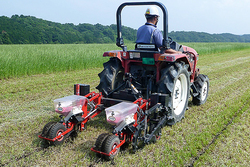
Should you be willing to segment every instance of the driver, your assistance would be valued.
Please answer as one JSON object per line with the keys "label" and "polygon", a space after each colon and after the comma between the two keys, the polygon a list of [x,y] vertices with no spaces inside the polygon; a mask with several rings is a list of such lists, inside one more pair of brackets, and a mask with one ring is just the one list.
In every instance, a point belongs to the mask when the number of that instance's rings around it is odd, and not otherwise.
{"label": "driver", "polygon": [[154,6],[149,6],[151,7],[147,8],[145,15],[147,22],[142,26],[138,29],[137,34],[137,38],[136,43],[151,43],[155,44],[159,49],[162,45],[163,37],[161,32],[158,28],[157,30],[157,26],[159,15],[158,9]]}
{"label": "driver", "polygon": [[[149,6],[151,7],[147,8],[145,15],[147,22],[138,29],[137,34],[137,38],[136,43],[153,44],[155,44],[158,50],[159,49],[160,49],[162,45],[163,40],[163,36],[161,31],[158,29],[157,28],[158,18],[160,17],[158,9],[154,6]],[[175,49],[168,49],[164,52],[173,53],[180,53],[183,51],[182,46],[176,43],[177,42],[172,42],[174,46],[174,48],[177,48],[177,50]],[[181,52],[178,52],[179,51]]]}

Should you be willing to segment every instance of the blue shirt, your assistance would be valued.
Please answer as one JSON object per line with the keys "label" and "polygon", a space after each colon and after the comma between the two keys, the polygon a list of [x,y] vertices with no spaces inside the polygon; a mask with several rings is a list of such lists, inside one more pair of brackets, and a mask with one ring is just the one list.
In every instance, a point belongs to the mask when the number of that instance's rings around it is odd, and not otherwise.
{"label": "blue shirt", "polygon": [[[146,24],[140,27],[137,32],[137,38],[136,43],[151,43],[156,44],[157,47],[160,48],[158,47],[162,46],[162,43],[163,39],[162,32],[158,29],[157,29],[156,25],[150,23],[146,23]],[[152,38],[152,43],[151,40],[151,36]],[[153,33],[153,38],[152,36]]]}

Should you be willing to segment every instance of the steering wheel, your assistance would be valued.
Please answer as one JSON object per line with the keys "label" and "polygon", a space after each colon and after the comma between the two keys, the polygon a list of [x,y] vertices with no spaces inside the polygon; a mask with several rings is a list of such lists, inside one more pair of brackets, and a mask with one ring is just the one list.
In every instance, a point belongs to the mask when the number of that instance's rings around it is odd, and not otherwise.
{"label": "steering wheel", "polygon": [[168,36],[168,41],[167,41],[170,45],[173,41],[173,39],[172,38]]}

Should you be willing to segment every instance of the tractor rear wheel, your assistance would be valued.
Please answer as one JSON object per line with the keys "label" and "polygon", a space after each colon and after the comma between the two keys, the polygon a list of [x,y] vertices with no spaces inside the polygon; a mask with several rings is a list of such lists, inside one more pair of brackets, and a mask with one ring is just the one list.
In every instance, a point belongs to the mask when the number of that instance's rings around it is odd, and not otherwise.
{"label": "tractor rear wheel", "polygon": [[124,70],[119,59],[117,58],[109,58],[111,59],[107,62],[103,64],[104,68],[104,70],[100,73],[98,75],[100,78],[100,82],[98,86],[96,88],[101,92],[105,98],[109,93],[110,92],[120,86],[122,83],[123,82]]}
{"label": "tractor rear wheel", "polygon": [[158,93],[168,94],[169,96],[168,100],[166,100],[166,102],[165,106],[167,109],[169,113],[168,112],[169,119],[167,122],[168,125],[173,125],[184,117],[185,111],[187,110],[189,94],[190,94],[190,75],[188,71],[188,65],[183,62],[176,62],[176,63],[165,68],[161,71],[161,78],[159,82],[158,83]]}
{"label": "tractor rear wheel", "polygon": [[194,85],[196,86],[198,93],[198,95],[192,98],[194,99],[192,100],[193,104],[198,105],[204,104],[206,101],[208,96],[209,86],[209,79],[207,75],[200,74],[195,78]]}

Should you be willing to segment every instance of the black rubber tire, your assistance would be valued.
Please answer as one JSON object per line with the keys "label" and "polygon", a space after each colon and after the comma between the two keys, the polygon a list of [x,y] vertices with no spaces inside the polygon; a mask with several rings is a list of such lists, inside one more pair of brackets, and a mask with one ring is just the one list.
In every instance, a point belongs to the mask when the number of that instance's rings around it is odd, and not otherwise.
{"label": "black rubber tire", "polygon": [[109,58],[111,59],[107,62],[103,64],[104,68],[104,70],[100,73],[97,75],[100,77],[100,81],[99,85],[95,88],[99,90],[99,92],[103,92],[102,93],[105,98],[109,93],[110,92],[118,87],[123,82],[124,70],[119,59],[117,58]]}
{"label": "black rubber tire", "polygon": [[175,63],[170,65],[163,69],[162,68],[161,74],[161,78],[158,83],[158,88],[157,92],[159,93],[168,94],[168,98],[166,101],[165,107],[167,107],[169,120],[167,122],[168,125],[174,125],[175,123],[180,121],[184,116],[188,106],[188,100],[190,93],[190,74],[188,70],[189,65],[188,65],[183,62],[177,62]]}
{"label": "black rubber tire", "polygon": [[[94,149],[98,151],[102,151],[103,153],[102,147],[103,149],[104,142],[106,139],[110,134],[108,133],[101,133],[103,134],[99,135],[95,143],[95,148]],[[97,153],[95,154],[99,157],[101,157],[101,154]]]}
{"label": "black rubber tire", "polygon": [[[65,126],[61,123],[58,123],[54,124],[51,128],[49,132],[49,138],[52,139],[59,135],[60,134],[66,131],[66,130]],[[64,140],[65,140],[65,136],[63,136],[57,140],[53,142],[51,142],[51,144],[57,146],[55,145],[59,145],[63,144]]]}
{"label": "black rubber tire", "polygon": [[[109,135],[104,142],[103,148],[103,152],[107,153],[108,154],[118,145],[120,144],[120,139],[115,135]],[[106,160],[110,160],[114,159],[115,156],[119,153],[120,149],[119,147],[111,156],[108,156],[104,155],[104,157]]]}
{"label": "black rubber tire", "polygon": [[42,131],[42,135],[40,136],[45,137],[47,138],[49,134],[49,132],[52,126],[58,122],[50,122],[48,123],[44,126],[44,127]]}
{"label": "black rubber tire", "polygon": [[194,84],[198,92],[198,95],[194,97],[192,101],[194,105],[199,105],[197,106],[204,104],[207,100],[209,89],[209,79],[207,75],[199,74],[195,79]]}

